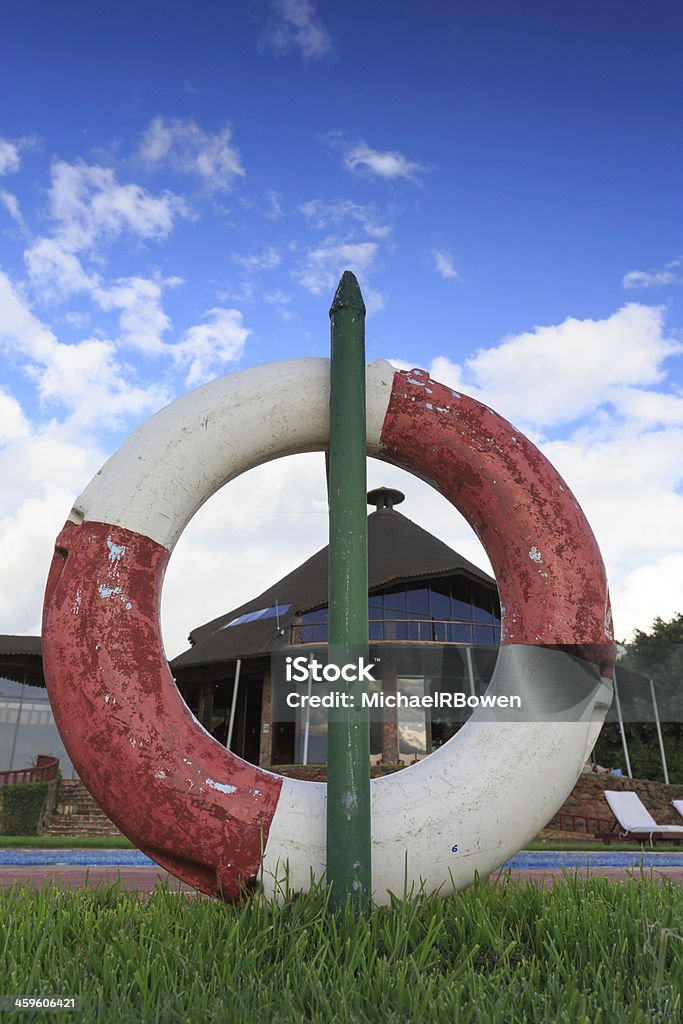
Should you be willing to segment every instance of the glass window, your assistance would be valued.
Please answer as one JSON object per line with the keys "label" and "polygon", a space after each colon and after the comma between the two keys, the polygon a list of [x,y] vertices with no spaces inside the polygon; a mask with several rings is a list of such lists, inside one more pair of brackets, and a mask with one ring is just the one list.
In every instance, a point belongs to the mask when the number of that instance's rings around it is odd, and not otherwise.
{"label": "glass window", "polygon": [[328,639],[328,625],[326,621],[322,622],[306,623],[301,625],[296,631],[300,638],[298,642],[305,643],[327,643]]}
{"label": "glass window", "polygon": [[18,770],[32,766],[38,753],[58,757],[63,776],[68,779],[75,774],[57,729],[49,703],[47,692],[44,688],[15,683],[2,679],[0,683],[0,770]]}
{"label": "glass window", "polygon": [[326,623],[328,620],[328,608],[326,607],[316,610],[307,612],[301,615],[301,624],[316,623]]}
{"label": "glass window", "polygon": [[435,622],[445,622],[451,618],[450,595],[432,589],[430,594],[431,602],[431,615]]}
{"label": "glass window", "polygon": [[[425,710],[418,708],[400,707],[398,711],[398,735],[399,755],[402,760],[427,753],[427,723]],[[397,686],[398,693],[403,694],[409,698],[416,697],[421,700],[424,696],[424,679],[420,677],[398,677]]]}
{"label": "glass window", "polygon": [[457,620],[472,621],[472,605],[458,598],[454,597],[451,600],[451,618]]}
{"label": "glass window", "polygon": [[384,623],[381,621],[377,621],[369,620],[369,641],[380,641],[384,640]]}
{"label": "glass window", "polygon": [[385,608],[398,611],[405,611],[406,607],[406,591],[395,591],[384,595],[384,600]]}
{"label": "glass window", "polygon": [[421,639],[420,632],[420,628],[423,623],[418,620],[411,620],[404,623],[406,636],[405,639],[411,641],[418,641]]}
{"label": "glass window", "polygon": [[446,626],[447,634],[447,641],[451,643],[472,643],[472,625],[465,623],[451,623]]}
{"label": "glass window", "polygon": [[429,591],[426,587],[408,591],[407,596],[408,608],[410,612],[414,613],[414,618],[427,618],[429,615]]}
{"label": "glass window", "polygon": [[390,621],[385,623],[385,639],[389,640],[404,641],[410,640],[409,632],[409,628],[412,624],[405,621]]}
{"label": "glass window", "polygon": [[473,607],[473,617],[476,622],[489,623],[493,623],[493,616],[490,607],[483,607],[480,605],[475,604]]}
{"label": "glass window", "polygon": [[374,595],[369,597],[368,604],[368,616],[370,620],[376,620],[384,618],[384,600],[382,595]]}
{"label": "glass window", "polygon": [[477,644],[494,644],[494,631],[492,626],[474,625],[474,642]]}
{"label": "glass window", "polygon": [[433,637],[436,642],[445,643],[448,639],[448,624],[445,622],[437,622],[435,621],[433,625]]}
{"label": "glass window", "polygon": [[487,689],[492,677],[496,662],[498,652],[496,648],[490,647],[476,647],[472,649],[472,659],[476,694],[481,696]]}
{"label": "glass window", "polygon": [[245,613],[230,622],[223,628],[228,628],[244,624],[259,619],[275,618],[287,612],[291,604],[286,604],[253,611]]}

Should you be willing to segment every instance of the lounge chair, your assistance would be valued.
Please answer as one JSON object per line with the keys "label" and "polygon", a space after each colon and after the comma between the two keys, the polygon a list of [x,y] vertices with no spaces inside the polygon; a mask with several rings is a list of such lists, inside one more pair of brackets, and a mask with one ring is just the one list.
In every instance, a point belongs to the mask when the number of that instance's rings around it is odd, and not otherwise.
{"label": "lounge chair", "polygon": [[677,843],[683,842],[683,827],[676,825],[660,825],[656,823],[636,793],[631,791],[605,791],[604,795],[616,819],[616,823],[612,831],[598,834],[596,837],[608,844],[613,840],[642,841],[646,839],[653,845],[658,841]]}
{"label": "lounge chair", "polygon": [[676,811],[683,817],[683,799],[673,799],[672,803]]}

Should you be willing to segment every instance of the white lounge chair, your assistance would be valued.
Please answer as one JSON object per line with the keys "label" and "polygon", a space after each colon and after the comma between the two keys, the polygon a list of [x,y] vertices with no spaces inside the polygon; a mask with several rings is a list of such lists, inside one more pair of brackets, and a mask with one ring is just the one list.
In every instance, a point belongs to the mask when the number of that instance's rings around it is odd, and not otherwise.
{"label": "white lounge chair", "polygon": [[606,843],[616,839],[641,841],[647,838],[652,846],[658,840],[670,842],[683,842],[683,827],[675,825],[661,825],[656,823],[636,793],[631,791],[605,791],[604,795],[620,827],[608,833],[600,833],[598,837]]}
{"label": "white lounge chair", "polygon": [[683,799],[673,799],[672,803],[676,811],[683,817]]}

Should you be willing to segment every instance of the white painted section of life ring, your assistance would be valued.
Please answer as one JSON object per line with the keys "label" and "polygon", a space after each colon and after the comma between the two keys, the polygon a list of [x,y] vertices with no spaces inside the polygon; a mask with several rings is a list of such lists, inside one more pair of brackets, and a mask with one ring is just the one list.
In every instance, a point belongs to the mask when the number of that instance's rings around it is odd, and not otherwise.
{"label": "white painted section of life ring", "polygon": [[[327,449],[329,437],[329,360],[310,358],[263,365],[217,379],[177,399],[142,424],[108,460],[76,502],[70,517],[76,524],[90,519],[122,527],[151,538],[170,550],[195,512],[223,485],[251,468],[281,456]],[[382,359],[366,366],[368,454],[376,456],[395,371],[389,362]]]}
{"label": "white painted section of life ring", "polygon": [[[390,892],[400,897],[411,892],[460,889],[497,868],[536,835],[572,791],[612,700],[612,686],[608,680],[600,680],[594,667],[561,651],[525,645],[501,647],[488,694],[522,695],[523,713],[497,712],[506,720],[492,721],[494,713],[477,709],[463,728],[442,747],[417,764],[371,783],[372,819],[372,882],[375,902],[388,903]],[[267,895],[281,897],[286,890],[306,891],[312,877],[323,878],[326,856],[326,785],[285,779],[270,830],[263,863],[262,882]],[[577,703],[569,708],[566,693],[577,690]]]}
{"label": "white painted section of life ring", "polygon": [[[490,692],[525,696],[522,716],[492,723],[490,712],[476,712],[460,732],[427,759],[401,772],[372,782],[373,893],[379,903],[417,887],[461,887],[496,868],[540,830],[571,791],[611,700],[611,685],[598,677],[596,667],[558,650],[516,644],[501,648]],[[259,464],[281,456],[327,448],[329,435],[329,361],[309,358],[261,366],[214,381],[172,403],[141,426],[109,460],[78,501],[70,517],[74,522],[97,521],[119,526],[145,536],[171,550],[192,515],[223,484]],[[325,871],[326,785],[284,779],[264,853],[262,879],[266,893],[279,895],[285,882],[294,891],[306,890]],[[395,372],[387,361],[367,366],[367,453],[380,457],[380,439]],[[581,693],[570,713],[567,707],[567,692]]]}

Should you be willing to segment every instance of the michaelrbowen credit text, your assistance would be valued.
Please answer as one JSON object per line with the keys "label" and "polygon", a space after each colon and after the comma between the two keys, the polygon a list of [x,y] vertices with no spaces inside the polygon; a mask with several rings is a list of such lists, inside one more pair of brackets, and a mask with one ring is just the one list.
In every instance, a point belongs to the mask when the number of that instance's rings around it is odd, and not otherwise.
{"label": "michaelrbowen credit text", "polygon": [[394,694],[386,694],[382,692],[361,693],[361,706],[368,708],[476,708],[480,707],[491,708],[521,708],[521,697],[514,695],[486,695],[478,696],[466,694],[462,692],[438,692],[433,695],[416,696],[398,693]]}

